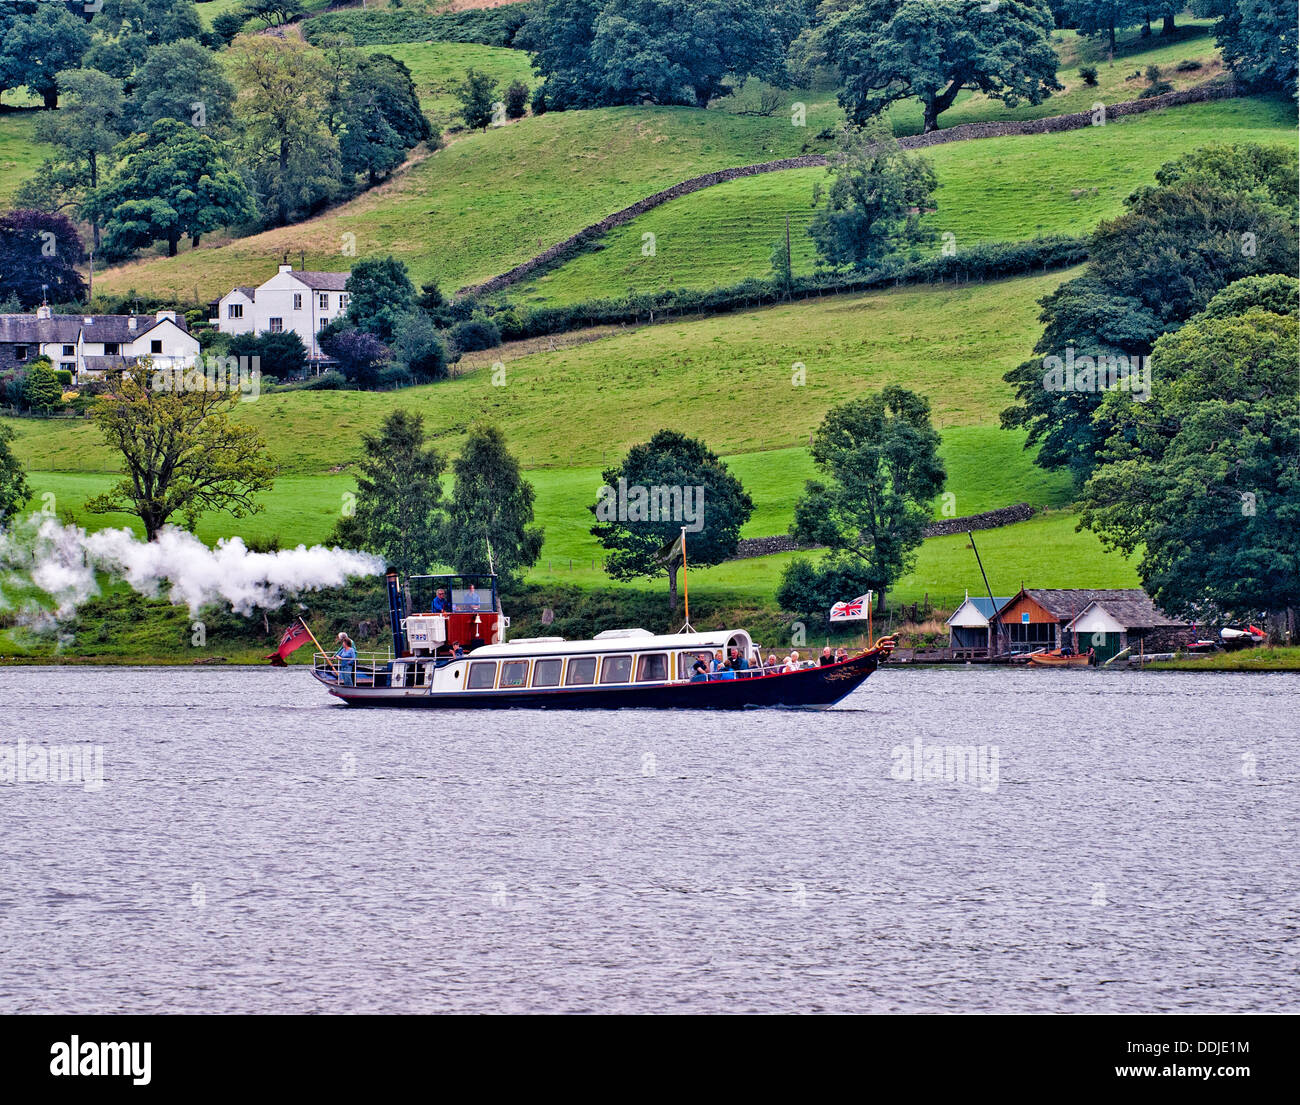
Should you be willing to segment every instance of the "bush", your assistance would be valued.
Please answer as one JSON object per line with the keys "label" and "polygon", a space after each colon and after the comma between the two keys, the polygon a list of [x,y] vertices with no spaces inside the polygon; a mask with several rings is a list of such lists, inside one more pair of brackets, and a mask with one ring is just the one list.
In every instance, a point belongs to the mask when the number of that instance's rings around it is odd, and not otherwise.
{"label": "bush", "polygon": [[501,334],[497,326],[485,317],[479,317],[458,323],[451,328],[450,336],[457,349],[463,352],[471,352],[489,349],[501,344]]}
{"label": "bush", "polygon": [[534,116],[539,116],[545,113],[548,107],[545,89],[544,85],[540,84],[533,91],[531,101],[531,110]]}
{"label": "bush", "polygon": [[398,332],[394,348],[397,362],[408,375],[411,382],[422,382],[442,379],[448,376],[448,355],[447,350],[432,321],[424,312],[417,312],[408,319]]}
{"label": "bush", "polygon": [[507,87],[504,99],[507,118],[516,119],[523,117],[526,112],[529,98],[529,89],[526,83],[516,79]]}
{"label": "bush", "polygon": [[260,371],[280,379],[291,379],[300,377],[305,373],[307,365],[307,349],[296,332],[288,330],[276,333],[242,334],[233,336],[228,345],[228,355],[236,357],[259,358]]}
{"label": "bush", "polygon": [[1079,69],[1079,75],[1087,86],[1096,86],[1098,83],[1098,69],[1094,66],[1084,66]]}
{"label": "bush", "polygon": [[220,13],[213,18],[211,31],[212,37],[222,45],[229,45],[242,30],[247,18],[242,11],[236,9]]}
{"label": "bush", "polygon": [[1161,71],[1157,65],[1153,64],[1147,67],[1145,74],[1149,86],[1139,93],[1139,99],[1155,97],[1172,91],[1172,84],[1162,79]]}
{"label": "bush", "polygon": [[69,388],[73,382],[73,375],[71,371],[63,369],[54,370],[54,376],[61,386],[65,389]]}
{"label": "bush", "polygon": [[342,390],[348,387],[347,379],[342,373],[335,369],[331,369],[318,375],[310,376],[303,380],[280,386],[282,390]]}
{"label": "bush", "polygon": [[1193,72],[1202,69],[1202,63],[1195,59],[1185,59],[1175,67],[1177,72]]}

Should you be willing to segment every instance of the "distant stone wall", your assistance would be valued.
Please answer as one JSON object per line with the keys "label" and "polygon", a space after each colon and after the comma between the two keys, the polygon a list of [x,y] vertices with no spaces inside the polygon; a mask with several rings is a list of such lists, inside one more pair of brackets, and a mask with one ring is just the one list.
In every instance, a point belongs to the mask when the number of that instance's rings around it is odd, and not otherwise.
{"label": "distant stone wall", "polygon": [[[1035,513],[1035,509],[1025,502],[1016,505],[961,518],[945,519],[928,525],[923,533],[926,538],[961,533],[971,530],[986,530],[1029,520]],[[741,539],[733,559],[744,559],[770,555],[783,552],[803,551],[817,547],[802,545],[786,534],[766,537]]]}
{"label": "distant stone wall", "polygon": [[[459,294],[481,296],[499,291],[575,253],[584,244],[654,208],[679,197],[739,178],[773,172],[828,165],[827,156],[820,154],[808,154],[789,158],[720,170],[689,179],[646,197],[634,204],[612,214],[506,272],[477,285],[461,288]],[[917,149],[956,141],[1060,132],[1093,125],[1091,111],[1024,121],[983,122],[964,124],[898,139],[902,149]],[[1186,90],[1106,106],[1106,120],[1183,104],[1234,97],[1242,93],[1232,81],[1203,84]]]}

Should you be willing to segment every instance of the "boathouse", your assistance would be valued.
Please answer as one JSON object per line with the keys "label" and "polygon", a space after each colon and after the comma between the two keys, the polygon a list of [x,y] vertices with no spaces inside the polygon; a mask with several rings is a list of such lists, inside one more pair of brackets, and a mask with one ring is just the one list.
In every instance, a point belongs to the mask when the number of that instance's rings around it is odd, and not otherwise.
{"label": "boathouse", "polygon": [[999,609],[993,620],[1003,626],[1002,647],[1015,654],[1068,646],[1084,653],[1091,647],[1101,663],[1128,647],[1149,652],[1172,650],[1173,643],[1186,638],[1187,625],[1161,612],[1143,589],[1023,589]]}
{"label": "boathouse", "polygon": [[967,593],[966,598],[947,620],[950,631],[950,651],[953,659],[980,659],[995,654],[996,650],[994,614],[1010,600],[1006,597],[972,597]]}

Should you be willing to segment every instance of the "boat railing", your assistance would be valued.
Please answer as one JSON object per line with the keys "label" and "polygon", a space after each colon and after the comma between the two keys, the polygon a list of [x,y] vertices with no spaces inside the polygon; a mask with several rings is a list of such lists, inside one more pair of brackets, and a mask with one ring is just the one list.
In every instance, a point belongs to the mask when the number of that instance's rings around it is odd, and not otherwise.
{"label": "boat railing", "polygon": [[386,685],[388,673],[393,659],[390,652],[374,652],[358,653],[355,660],[341,660],[334,653],[313,653],[313,670],[318,674],[346,685],[367,686]]}

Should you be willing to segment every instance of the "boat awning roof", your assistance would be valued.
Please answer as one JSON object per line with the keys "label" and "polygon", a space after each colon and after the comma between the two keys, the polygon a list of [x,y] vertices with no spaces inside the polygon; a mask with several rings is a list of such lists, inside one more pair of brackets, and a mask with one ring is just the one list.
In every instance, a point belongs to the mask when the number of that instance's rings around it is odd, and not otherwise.
{"label": "boat awning roof", "polygon": [[636,652],[663,650],[687,650],[714,651],[731,647],[741,647],[748,651],[752,643],[746,630],[737,630],[659,635],[650,634],[614,637],[597,640],[540,641],[532,640],[485,645],[473,650],[470,655],[475,658],[602,653]]}

